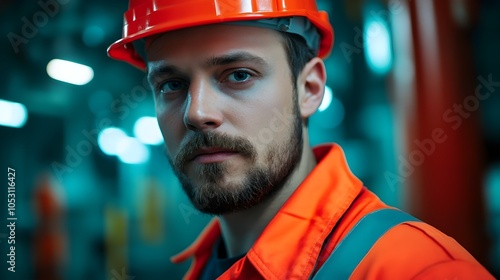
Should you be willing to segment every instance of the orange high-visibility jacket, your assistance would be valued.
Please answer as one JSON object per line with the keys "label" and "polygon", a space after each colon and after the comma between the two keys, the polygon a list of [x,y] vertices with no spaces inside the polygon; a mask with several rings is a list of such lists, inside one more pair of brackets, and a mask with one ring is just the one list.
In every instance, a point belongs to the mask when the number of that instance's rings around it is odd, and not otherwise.
{"label": "orange high-visibility jacket", "polygon": [[[347,165],[341,148],[336,145],[323,145],[314,149],[318,164],[277,213],[245,256],[239,260],[217,279],[309,279],[312,274],[318,270],[342,239],[362,217],[376,209],[390,208],[380,201],[378,197],[363,186],[362,182],[351,173]],[[418,221],[402,223],[390,229],[378,240],[352,272],[350,279],[494,279],[492,275],[453,239],[426,223]],[[221,235],[218,219],[214,218],[208,225],[195,242],[183,252],[172,258],[172,262],[181,262],[191,257],[195,258],[184,279],[198,279],[211,254],[214,243]]]}

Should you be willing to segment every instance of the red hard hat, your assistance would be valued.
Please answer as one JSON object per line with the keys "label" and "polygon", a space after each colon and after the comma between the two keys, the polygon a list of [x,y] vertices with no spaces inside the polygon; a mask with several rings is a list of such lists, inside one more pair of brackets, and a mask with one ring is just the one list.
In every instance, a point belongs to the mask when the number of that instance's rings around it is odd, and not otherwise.
{"label": "red hard hat", "polygon": [[132,43],[137,40],[157,34],[184,28],[211,24],[241,21],[252,21],[273,18],[298,17],[305,17],[318,29],[320,37],[318,55],[323,58],[328,57],[333,45],[333,29],[328,20],[328,13],[318,10],[315,0],[130,0],[128,11],[124,15],[123,38],[112,44],[108,49],[108,55],[112,58],[125,61],[141,69],[145,69],[145,61],[136,51]]}

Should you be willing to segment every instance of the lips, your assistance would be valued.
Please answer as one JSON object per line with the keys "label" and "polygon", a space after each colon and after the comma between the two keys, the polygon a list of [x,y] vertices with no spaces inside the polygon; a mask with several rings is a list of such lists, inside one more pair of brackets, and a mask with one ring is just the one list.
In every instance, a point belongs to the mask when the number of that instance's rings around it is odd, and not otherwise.
{"label": "lips", "polygon": [[211,148],[204,148],[200,149],[194,153],[190,159],[190,161],[193,161],[201,163],[210,163],[221,162],[225,160],[234,155],[238,154],[238,152],[233,150],[223,148],[213,147]]}

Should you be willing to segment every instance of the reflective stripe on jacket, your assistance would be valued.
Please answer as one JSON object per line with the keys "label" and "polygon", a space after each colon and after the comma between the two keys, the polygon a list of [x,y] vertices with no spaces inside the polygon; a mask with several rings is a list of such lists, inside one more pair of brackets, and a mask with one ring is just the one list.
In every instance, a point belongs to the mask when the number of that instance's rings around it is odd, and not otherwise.
{"label": "reflective stripe on jacket", "polygon": [[[344,155],[339,146],[330,144],[316,147],[314,151],[318,164],[282,207],[264,230],[247,254],[222,275],[219,279],[308,279],[318,270],[342,239],[363,216],[375,210],[389,207],[380,201],[378,197],[363,186],[362,182],[351,173],[346,163]],[[422,222],[406,222],[391,229],[379,239],[351,274],[350,279],[494,279],[473,257],[454,240],[431,226]],[[184,279],[198,279],[210,255],[213,244],[221,235],[218,218],[211,221],[193,244],[185,250],[172,258],[172,262],[181,262],[193,257],[191,266]]]}

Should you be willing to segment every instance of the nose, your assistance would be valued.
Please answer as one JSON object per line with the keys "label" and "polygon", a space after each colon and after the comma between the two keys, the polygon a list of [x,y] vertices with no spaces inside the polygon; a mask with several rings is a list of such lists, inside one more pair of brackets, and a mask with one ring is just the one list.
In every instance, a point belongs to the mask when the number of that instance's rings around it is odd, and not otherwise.
{"label": "nose", "polygon": [[187,128],[194,131],[206,131],[214,129],[220,126],[223,121],[223,115],[219,107],[220,106],[217,101],[218,97],[217,91],[213,87],[209,81],[204,80],[200,80],[191,82],[188,95],[187,106],[184,116],[184,122]]}

